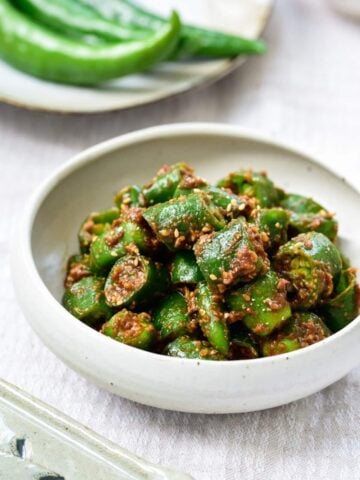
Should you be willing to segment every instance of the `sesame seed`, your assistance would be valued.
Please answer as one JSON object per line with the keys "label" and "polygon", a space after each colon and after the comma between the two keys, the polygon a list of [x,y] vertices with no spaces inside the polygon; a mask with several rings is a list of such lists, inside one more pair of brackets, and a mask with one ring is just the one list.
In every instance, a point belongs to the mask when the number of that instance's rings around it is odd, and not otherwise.
{"label": "sesame seed", "polygon": [[210,274],[209,278],[214,281],[218,280],[217,279],[217,276],[213,274]]}

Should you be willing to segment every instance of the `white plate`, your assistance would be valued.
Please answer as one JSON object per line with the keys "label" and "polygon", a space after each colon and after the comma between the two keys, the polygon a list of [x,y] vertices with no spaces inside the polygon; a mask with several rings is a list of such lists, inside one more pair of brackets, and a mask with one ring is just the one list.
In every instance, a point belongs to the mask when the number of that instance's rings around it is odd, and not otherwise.
{"label": "white plate", "polygon": [[[151,103],[167,97],[175,95],[214,81],[225,75],[245,60],[245,56],[232,60],[207,60],[192,62],[170,63],[161,65],[152,71],[142,75],[134,75],[93,88],[78,87],[55,84],[40,80],[23,73],[0,61],[0,100],[12,104],[32,109],[68,113],[89,113],[125,109]],[[176,8],[187,21],[252,38],[258,38],[265,27],[274,0],[192,0],[188,3],[181,0],[160,0],[156,2],[149,0],[142,0],[145,5],[162,13],[168,13],[171,6]]]}
{"label": "white plate", "polygon": [[76,371],[114,393],[145,404],[168,409],[204,413],[223,413],[252,411],[277,406],[304,397],[321,389],[341,378],[359,363],[360,316],[340,332],[312,346],[287,354],[251,360],[213,362],[174,358],[147,352],[124,345],[99,333],[77,320],[60,305],[66,261],[69,255],[77,251],[77,229],[89,212],[108,207],[116,191],[124,185],[147,182],[163,163],[173,163],[184,160],[192,164],[198,173],[213,182],[232,171],[246,166],[258,171],[266,170],[278,185],[289,191],[312,195],[337,215],[340,225],[340,236],[343,248],[355,267],[360,267],[360,223],[353,220],[358,217],[360,197],[358,192],[330,171],[305,154],[253,133],[234,127],[206,124],[184,124],[153,128],[119,137],[94,147],[80,154],[64,166],[47,181],[28,205],[23,218],[18,221],[18,230],[12,243],[12,271],[18,300],[31,325],[50,349]]}

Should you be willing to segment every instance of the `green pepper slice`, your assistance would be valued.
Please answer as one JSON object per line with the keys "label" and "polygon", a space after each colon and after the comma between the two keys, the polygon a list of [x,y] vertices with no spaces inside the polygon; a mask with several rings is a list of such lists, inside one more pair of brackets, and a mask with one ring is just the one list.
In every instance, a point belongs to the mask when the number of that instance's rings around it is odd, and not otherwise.
{"label": "green pepper slice", "polygon": [[235,324],[231,330],[231,360],[246,359],[254,359],[259,357],[259,346],[257,341],[254,335],[239,322]]}
{"label": "green pepper slice", "polygon": [[188,303],[186,297],[179,292],[174,292],[165,298],[158,304],[153,313],[153,323],[156,329],[159,331],[161,340],[168,341],[173,340],[181,336],[194,333],[196,329],[196,323],[189,314]]}
{"label": "green pepper slice", "polygon": [[276,188],[274,184],[267,176],[264,172],[260,173],[254,172],[251,170],[240,170],[242,171],[232,173],[218,182],[217,187],[230,189],[234,193],[238,195],[240,194],[255,198],[261,208],[269,208],[278,205],[280,200],[280,190]]}
{"label": "green pepper slice", "polygon": [[174,285],[178,285],[187,284],[193,285],[203,280],[203,276],[197,263],[194,253],[191,250],[177,251],[170,266],[171,281]]}
{"label": "green pepper slice", "polygon": [[264,243],[267,249],[271,250],[272,252],[287,241],[287,231],[290,220],[290,215],[288,211],[280,208],[272,208],[270,209],[260,209],[254,211],[254,219],[256,224],[261,232],[265,233],[268,239],[264,239]]}
{"label": "green pepper slice", "polygon": [[297,312],[292,316],[283,329],[275,333],[264,341],[262,345],[262,354],[265,356],[271,356],[286,353],[306,347],[318,342],[331,335],[331,333],[320,317],[313,313],[309,312]]}
{"label": "green pepper slice", "polygon": [[206,341],[193,339],[188,336],[181,336],[169,344],[165,349],[164,354],[169,356],[182,358],[204,360],[226,360],[226,357],[215,349],[210,343]]}
{"label": "green pepper slice", "polygon": [[118,312],[107,322],[101,327],[101,333],[112,338],[117,341],[133,347],[145,350],[149,350],[156,341],[156,330],[152,324],[150,315],[144,312],[136,313],[125,309]]}
{"label": "green pepper slice", "polygon": [[110,229],[112,222],[118,218],[120,214],[119,209],[114,207],[107,210],[100,212],[93,212],[86,218],[82,224],[78,233],[78,238],[80,249],[82,253],[88,253],[90,249],[91,244],[95,238],[104,232]]}
{"label": "green pepper slice", "polygon": [[244,286],[235,291],[227,294],[226,301],[230,309],[243,314],[243,322],[247,328],[257,335],[262,336],[267,336],[274,330],[280,327],[291,315],[291,307],[287,300],[286,294],[287,282],[279,278],[274,271],[268,271],[265,275],[259,278],[252,283]]}
{"label": "green pepper slice", "polygon": [[65,288],[69,288],[77,282],[86,277],[92,276],[93,274],[91,270],[91,265],[89,260],[89,256],[85,254],[81,255],[77,254],[70,257],[68,261],[67,268],[66,276],[64,284]]}
{"label": "green pepper slice", "polygon": [[160,241],[166,245],[172,251],[177,250],[190,249],[202,233],[221,229],[225,224],[224,220],[220,212],[211,202],[207,194],[201,191],[177,199],[173,199],[166,202],[152,206],[145,210],[144,217]]}
{"label": "green pepper slice", "polygon": [[212,346],[221,353],[225,355],[229,354],[229,349],[230,345],[229,340],[229,330],[226,322],[224,318],[224,313],[222,309],[221,297],[220,297],[219,293],[213,292],[206,282],[199,282],[197,290],[198,316],[200,326],[204,335]]}
{"label": "green pepper slice", "polygon": [[275,270],[283,277],[289,280],[291,289],[290,291],[291,303],[294,308],[307,309],[314,307],[322,301],[329,298],[337,281],[341,271],[341,257],[339,252],[335,245],[323,234],[315,232],[307,232],[309,233],[299,235],[280,247],[280,248],[274,259]]}
{"label": "green pepper slice", "polygon": [[216,285],[222,291],[231,286],[253,280],[258,275],[265,272],[269,267],[269,261],[264,250],[262,241],[260,235],[256,226],[247,224],[244,218],[240,218],[231,222],[221,231],[200,238],[194,248],[196,259],[202,273],[209,284]]}
{"label": "green pepper slice", "polygon": [[114,200],[119,209],[139,207],[146,207],[145,199],[143,193],[143,188],[138,185],[133,185],[125,187],[119,191],[116,195]]}
{"label": "green pepper slice", "polygon": [[103,290],[104,286],[104,279],[93,277],[86,277],[77,282],[67,289],[65,291],[62,302],[64,307],[73,315],[80,320],[90,326],[96,326],[100,320],[106,321],[112,314],[112,309],[106,304]]}
{"label": "green pepper slice", "polygon": [[335,289],[333,297],[320,306],[319,311],[323,317],[325,322],[334,333],[343,328],[347,325],[359,315],[360,297],[360,293],[358,285],[356,283],[356,275],[354,270],[350,268],[342,272],[338,283]]}
{"label": "green pepper slice", "polygon": [[128,306],[134,308],[143,303],[147,302],[163,293],[166,289],[168,285],[168,276],[166,268],[146,257],[139,256],[126,255],[115,262],[106,280],[105,287],[105,296],[107,304],[112,307],[123,307]]}

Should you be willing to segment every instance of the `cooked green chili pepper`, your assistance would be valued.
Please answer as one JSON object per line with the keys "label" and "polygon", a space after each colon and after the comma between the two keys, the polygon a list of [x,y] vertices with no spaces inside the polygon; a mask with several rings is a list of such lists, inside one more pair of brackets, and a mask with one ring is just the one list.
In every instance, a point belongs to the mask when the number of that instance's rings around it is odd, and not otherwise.
{"label": "cooked green chili pepper", "polygon": [[325,210],[323,206],[316,202],[311,198],[306,197],[296,194],[287,194],[280,204],[285,208],[291,211],[290,227],[292,235],[294,235],[311,231],[316,231],[325,235],[332,241],[336,240],[338,229],[338,224],[334,218],[334,215]]}
{"label": "cooked green chili pepper", "polygon": [[229,189],[238,195],[240,194],[255,198],[261,207],[268,208],[278,205],[281,197],[281,191],[275,187],[275,186],[265,173],[258,173],[251,170],[240,170],[242,171],[231,173],[225,178],[219,181],[217,186],[221,188],[225,188]]}
{"label": "cooked green chili pepper", "polygon": [[83,322],[91,326],[96,326],[100,320],[106,321],[112,314],[112,310],[106,303],[103,289],[104,287],[104,279],[92,277],[86,277],[77,282],[65,291],[62,302],[64,307],[74,316]]}
{"label": "cooked green chili pepper", "polygon": [[203,276],[196,262],[195,256],[193,252],[189,250],[182,251],[176,252],[170,267],[171,278],[171,282],[176,285],[181,284],[196,284],[203,280]]}
{"label": "cooked green chili pepper", "polygon": [[113,307],[121,307],[130,306],[132,309],[142,303],[147,302],[164,292],[168,284],[168,277],[166,268],[146,257],[137,255],[127,255],[117,260],[113,266],[106,280],[104,292],[107,304]]}
{"label": "cooked green chili pepper", "polygon": [[117,259],[123,256],[127,253],[135,253],[152,254],[156,249],[157,242],[147,225],[143,222],[141,209],[131,209],[119,220],[119,224],[114,226],[100,235],[93,241],[90,251],[90,259],[93,271],[100,273],[107,273]]}
{"label": "cooked green chili pepper", "polygon": [[193,177],[194,173],[193,169],[187,163],[179,163],[169,167],[166,165],[160,169],[160,170],[150,183],[144,186],[143,195],[148,205],[152,205],[170,200],[174,195],[176,189],[184,178]]}
{"label": "cooked green chili pepper", "polygon": [[335,332],[343,328],[347,325],[359,315],[360,297],[359,289],[356,283],[356,275],[353,269],[349,269],[342,272],[338,283],[334,291],[334,295],[320,307],[319,311],[322,315],[326,323],[331,330]]}
{"label": "cooked green chili pepper", "polygon": [[125,309],[123,309],[117,313],[107,322],[101,327],[101,333],[114,339],[122,343],[144,350],[150,350],[156,339],[156,332],[154,326],[152,325],[150,315],[144,312],[140,313],[135,313]]}
{"label": "cooked green chili pepper", "polygon": [[193,339],[187,336],[183,336],[178,338],[172,342],[165,348],[164,353],[169,356],[182,358],[204,360],[226,360],[226,357],[216,350],[209,342]]}
{"label": "cooked green chili pepper", "polygon": [[341,270],[341,259],[339,251],[335,246],[325,235],[315,232],[310,232],[305,234],[301,234],[295,237],[281,247],[275,257],[275,268],[279,274],[290,281],[290,293],[293,307],[305,309],[311,308],[330,296],[333,290],[334,283],[336,283]]}
{"label": "cooked green chili pepper", "polygon": [[190,317],[187,299],[180,292],[174,292],[161,301],[155,309],[153,313],[153,323],[156,329],[159,331],[161,340],[168,341],[173,340],[181,336],[194,333],[196,329],[196,322]]}
{"label": "cooked green chili pepper", "polygon": [[291,352],[318,342],[329,336],[331,333],[323,322],[320,317],[310,312],[297,312],[292,316],[283,329],[277,332],[264,341],[262,345],[262,352],[264,356],[268,356]]}
{"label": "cooked green chili pepper", "polygon": [[117,194],[114,199],[115,203],[120,209],[123,208],[145,207],[146,205],[142,187],[138,185],[133,185],[124,188],[120,190]]}
{"label": "cooked green chili pepper", "polygon": [[89,251],[91,244],[96,237],[106,231],[110,230],[110,227],[113,221],[119,217],[120,213],[118,209],[114,207],[105,211],[91,213],[84,221],[81,226],[78,234],[78,238],[81,252],[86,253]]}
{"label": "cooked green chili pepper", "polygon": [[235,360],[240,359],[253,359],[259,357],[259,346],[257,341],[252,333],[248,330],[240,323],[235,324],[233,329],[231,331],[231,359]]}
{"label": "cooked green chili pepper", "polygon": [[[190,56],[203,57],[232,57],[244,54],[260,54],[265,52],[266,48],[264,42],[260,40],[247,39],[237,36],[188,25],[183,25],[181,32],[181,36],[176,55],[176,57],[186,57]],[[81,3],[92,6],[97,9],[99,13],[105,17],[118,20],[121,24],[125,23],[138,28],[147,29],[156,31],[163,26],[165,19],[148,11],[131,1],[125,0],[80,0]]]}
{"label": "cooked green chili pepper", "polygon": [[84,38],[88,35],[95,36],[108,41],[126,41],[140,39],[150,35],[148,30],[140,29],[103,18],[94,8],[74,0],[42,0],[13,0],[13,3],[19,7],[22,11],[28,14],[34,19],[55,30],[75,37]]}
{"label": "cooked green chili pepper", "polygon": [[188,249],[192,246],[202,233],[212,231],[213,229],[218,230],[224,226],[225,222],[218,208],[213,205],[208,196],[202,191],[187,196],[174,199],[153,206],[145,210],[144,217],[160,241],[164,243],[170,250]]}
{"label": "cooked green chili pepper", "polygon": [[83,278],[88,277],[93,275],[91,270],[91,266],[88,254],[82,255],[77,254],[70,257],[68,261],[67,267],[67,271],[64,286],[65,284],[65,288],[70,288],[74,284]]}
{"label": "cooked green chili pepper", "polygon": [[280,327],[291,315],[291,309],[286,296],[286,287],[288,282],[280,278],[272,271],[268,271],[265,275],[259,278],[252,283],[244,286],[229,294],[226,299],[229,308],[243,315],[243,322],[247,328],[257,335],[262,336],[268,335],[274,330]]}
{"label": "cooked green chili pepper", "polygon": [[222,309],[221,300],[219,293],[212,291],[210,287],[204,282],[199,282],[197,289],[197,296],[199,324],[205,336],[211,345],[221,353],[225,355],[229,354],[229,349],[230,345],[229,340],[229,332],[228,327],[224,318],[224,313]]}
{"label": "cooked green chili pepper", "polygon": [[266,249],[275,250],[282,244],[287,241],[287,231],[290,219],[290,215],[288,211],[280,208],[273,208],[269,209],[260,209],[254,211],[254,219],[256,224],[261,232],[265,233],[268,239],[263,239]]}
{"label": "cooked green chili pepper", "polygon": [[241,216],[239,219],[233,221],[221,231],[202,237],[195,245],[194,249],[198,265],[207,282],[217,286],[222,291],[241,282],[247,282],[252,280],[259,274],[266,271],[269,265],[269,261],[264,251],[263,246],[257,227],[248,224]]}
{"label": "cooked green chili pepper", "polygon": [[165,58],[171,53],[177,44],[180,30],[180,23],[177,14],[173,13],[169,22],[163,27],[146,39],[137,41],[99,46],[86,44],[66,38],[37,23],[18,10],[7,0],[0,0],[0,55],[3,59],[17,68],[38,77],[55,82],[83,85],[93,85],[125,75],[146,70]]}

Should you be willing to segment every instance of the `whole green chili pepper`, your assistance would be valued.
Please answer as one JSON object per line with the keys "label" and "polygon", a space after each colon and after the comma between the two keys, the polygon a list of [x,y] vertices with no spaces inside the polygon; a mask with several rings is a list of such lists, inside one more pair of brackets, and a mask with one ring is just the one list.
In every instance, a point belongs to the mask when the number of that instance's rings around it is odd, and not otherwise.
{"label": "whole green chili pepper", "polygon": [[341,257],[339,251],[335,246],[325,235],[315,232],[310,232],[305,234],[301,234],[293,238],[285,244],[281,246],[274,259],[275,268],[279,274],[290,281],[290,292],[292,306],[296,308],[308,309],[313,307],[325,299],[330,297],[332,293],[334,285],[337,281],[341,270]]}
{"label": "whole green chili pepper", "polygon": [[310,231],[316,231],[325,235],[332,241],[336,240],[338,229],[338,222],[334,219],[334,215],[328,212],[323,206],[316,202],[311,198],[296,194],[287,194],[281,202],[282,207],[291,211],[290,228],[292,235],[303,233]]}
{"label": "whole green chili pepper", "polygon": [[170,267],[171,278],[171,282],[176,285],[180,284],[196,284],[203,280],[203,276],[196,262],[195,256],[193,252],[189,250],[185,250],[176,252]]}
{"label": "whole green chili pepper", "polygon": [[89,251],[91,244],[96,237],[106,231],[110,230],[110,227],[113,221],[119,217],[120,213],[118,209],[114,207],[105,211],[92,213],[86,218],[82,224],[78,233],[78,238],[81,252],[86,253]]}
{"label": "whole green chili pepper", "polygon": [[280,278],[272,271],[268,271],[265,275],[259,278],[252,283],[244,286],[232,292],[226,297],[226,301],[230,309],[243,314],[243,322],[247,328],[257,335],[262,336],[267,336],[275,329],[279,328],[291,315],[291,309],[286,296],[286,288],[287,282]]}
{"label": "whole green chili pepper", "polygon": [[86,85],[93,85],[129,74],[146,70],[165,58],[171,53],[177,44],[180,30],[180,23],[177,14],[173,13],[168,23],[162,28],[144,40],[99,46],[95,45],[90,45],[66,38],[37,23],[18,10],[7,0],[0,0],[0,57],[15,67],[29,74],[51,81],[69,84]]}
{"label": "whole green chili pepper", "polygon": [[65,291],[62,302],[64,307],[74,316],[83,322],[91,326],[96,326],[100,320],[106,321],[112,314],[112,310],[106,303],[103,289],[104,287],[104,279],[92,277],[86,277],[77,282]]}
{"label": "whole green chili pepper", "polygon": [[147,302],[163,293],[168,285],[168,277],[166,268],[160,264],[140,255],[127,255],[117,260],[113,266],[106,280],[104,292],[107,304],[112,307],[121,307],[130,306],[132,309],[142,303]]}
{"label": "whole green chili pepper", "polygon": [[[185,58],[190,56],[201,57],[232,57],[244,54],[260,54],[265,52],[266,48],[264,42],[260,40],[247,39],[237,36],[189,25],[183,25],[181,31],[181,35],[175,57]],[[107,18],[116,19],[122,24],[128,24],[135,27],[155,31],[163,26],[165,19],[160,16],[150,12],[131,1],[125,0],[80,0],[82,4],[90,5],[98,10],[99,13]]]}
{"label": "whole green chili pepper", "polygon": [[140,29],[103,18],[97,11],[88,5],[82,4],[75,0],[34,0],[12,0],[15,5],[21,10],[39,22],[57,31],[76,37],[84,39],[87,35],[91,35],[93,41],[94,36],[98,37],[107,41],[131,41],[144,38],[149,35],[149,30]]}
{"label": "whole green chili pepper", "polygon": [[356,283],[356,275],[353,269],[348,269],[342,272],[338,283],[334,291],[333,296],[322,305],[320,306],[319,311],[323,317],[325,322],[332,331],[335,332],[343,328],[347,325],[359,315],[360,297],[359,288]]}
{"label": "whole green chili pepper", "polygon": [[268,356],[291,352],[318,342],[329,336],[331,333],[320,317],[313,313],[309,312],[297,312],[292,316],[283,329],[275,333],[264,341],[262,345],[262,352],[264,356]]}
{"label": "whole green chili pepper", "polygon": [[229,330],[224,317],[224,313],[222,309],[221,299],[219,293],[212,291],[210,287],[204,282],[199,282],[197,289],[197,297],[199,323],[204,335],[212,346],[221,353],[225,355],[229,354],[229,349],[230,345],[229,340]]}
{"label": "whole green chili pepper", "polygon": [[169,344],[165,349],[164,354],[169,356],[182,358],[204,360],[226,360],[226,357],[215,349],[209,342],[200,340],[194,339],[188,336],[181,336]]}
{"label": "whole green chili pepper", "polygon": [[154,326],[152,325],[150,315],[144,312],[140,313],[135,313],[125,309],[118,312],[107,322],[101,327],[101,333],[112,338],[117,341],[144,350],[149,350],[156,341],[156,332]]}
{"label": "whole green chili pepper", "polygon": [[173,340],[180,336],[193,333],[196,329],[196,322],[190,318],[187,299],[179,292],[174,292],[165,298],[158,304],[153,313],[153,323],[156,329],[159,331],[161,340],[168,341]]}
{"label": "whole green chili pepper", "polygon": [[242,170],[238,172],[231,173],[226,177],[218,182],[217,186],[221,188],[225,188],[229,189],[238,195],[246,195],[255,199],[262,208],[269,208],[278,205],[282,194],[280,190],[276,188],[273,182],[269,179],[265,173],[258,173],[251,170]]}
{"label": "whole green chili pepper", "polygon": [[166,245],[171,250],[190,249],[202,233],[221,229],[225,224],[224,220],[219,210],[211,202],[209,197],[203,192],[199,191],[190,195],[155,205],[145,210],[144,217],[160,241]]}
{"label": "whole green chili pepper", "polygon": [[196,259],[202,273],[208,283],[215,285],[222,291],[231,286],[241,283],[251,281],[259,274],[266,271],[269,266],[269,261],[264,250],[260,236],[256,227],[247,223],[244,218],[240,218],[231,222],[222,230],[200,238],[194,248]]}

